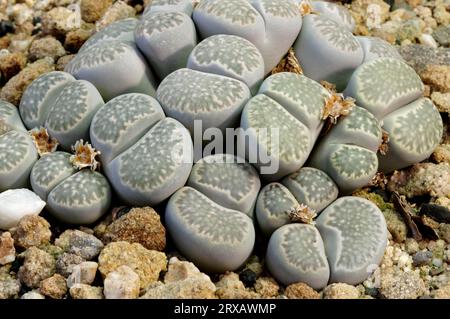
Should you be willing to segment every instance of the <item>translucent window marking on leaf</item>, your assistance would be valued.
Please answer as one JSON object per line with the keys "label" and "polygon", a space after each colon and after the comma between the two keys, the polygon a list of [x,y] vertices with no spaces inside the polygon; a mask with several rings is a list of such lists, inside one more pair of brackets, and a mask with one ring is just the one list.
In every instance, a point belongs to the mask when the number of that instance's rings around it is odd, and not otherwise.
{"label": "translucent window marking on leaf", "polygon": [[226,109],[246,97],[246,91],[244,91],[244,85],[242,82],[225,77],[200,72],[186,69],[182,69],[172,73],[166,77],[159,87],[157,93],[157,98],[162,104],[167,106],[171,109],[183,112],[204,113]]}
{"label": "translucent window marking on leaf", "polygon": [[62,206],[71,207],[83,207],[91,205],[102,200],[107,194],[109,186],[105,178],[100,173],[83,170],[69,177],[55,187],[49,194],[49,199]]}
{"label": "translucent window marking on leaf", "polygon": [[179,4],[185,0],[153,0],[151,3],[152,6],[156,6],[171,5],[175,5]]}
{"label": "translucent window marking on leaf", "polygon": [[333,210],[326,218],[325,226],[334,228],[339,232],[342,242],[336,263],[336,267],[345,268],[349,270],[357,268],[371,260],[377,252],[381,234],[385,233],[382,227],[385,227],[373,206],[360,200],[346,199],[332,206]]}
{"label": "translucent window marking on leaf", "polygon": [[127,33],[132,33],[136,27],[138,20],[134,18],[129,18],[121,20],[112,23],[93,35],[83,44],[82,49],[83,51],[88,48],[93,46],[102,41],[118,39]]}
{"label": "translucent window marking on leaf", "polygon": [[0,172],[7,172],[13,169],[24,160],[25,157],[28,152],[30,145],[30,141],[27,141],[28,136],[26,133],[22,133],[15,131],[10,131],[0,136]]}
{"label": "translucent window marking on leaf", "polygon": [[300,12],[298,8],[294,3],[290,1],[270,0],[260,0],[260,1],[263,6],[265,10],[265,12],[269,13],[274,16],[280,17],[291,18],[298,17],[300,16]]}
{"label": "translucent window marking on leaf", "polygon": [[342,122],[345,125],[346,129],[351,130],[355,132],[361,132],[368,133],[372,135],[377,138],[379,138],[381,134],[380,125],[376,118],[371,113],[360,107],[355,106],[350,113],[346,118],[346,120]]}
{"label": "translucent window marking on leaf", "polygon": [[[303,159],[306,155],[310,146],[310,138],[308,128],[294,117],[280,105],[270,98],[264,95],[257,95],[250,101],[251,105],[247,105],[249,126],[255,130],[258,137],[258,142],[264,146],[269,156],[278,152],[271,148],[278,148],[279,158],[287,161],[293,161]],[[271,141],[271,136],[270,131],[273,129],[279,129],[280,143],[276,141]],[[260,134],[261,129],[265,134]]]}
{"label": "translucent window marking on leaf", "polygon": [[152,104],[152,100],[147,96],[139,94],[127,94],[119,96],[107,103],[101,110],[101,116],[96,116],[91,124],[94,133],[97,139],[114,144],[118,142],[124,132],[136,122],[152,115],[156,114],[157,110]]}
{"label": "translucent window marking on leaf", "polygon": [[371,103],[381,104],[388,104],[400,96],[416,91],[422,91],[423,85],[419,77],[412,68],[408,67],[404,62],[396,59],[377,59],[361,65],[361,70],[358,74],[358,82],[360,86],[359,94],[365,97],[363,98]]}
{"label": "translucent window marking on leaf", "polygon": [[344,145],[340,145],[340,147],[332,154],[330,159],[333,166],[340,174],[346,177],[355,179],[365,175],[369,172],[376,169],[377,161],[376,154],[368,150],[361,147],[356,146]]}
{"label": "translucent window marking on leaf", "polygon": [[298,205],[298,202],[294,199],[292,195],[288,193],[287,189],[276,183],[272,183],[262,194],[262,199],[265,207],[270,217],[274,218],[283,216],[287,216],[287,215],[290,210]]}
{"label": "translucent window marking on leaf", "polygon": [[102,43],[91,47],[78,53],[76,57],[70,61],[66,67],[66,71],[72,74],[79,72],[82,68],[88,68],[100,65],[106,64],[115,60],[119,56],[126,53],[132,47],[125,43],[117,41],[109,41],[106,43]]}
{"label": "translucent window marking on leaf", "polygon": [[391,45],[387,42],[381,39],[375,37],[371,37],[370,40],[370,47],[369,51],[374,54],[380,57],[384,57],[401,58],[401,56],[399,52]]}
{"label": "translucent window marking on leaf", "polygon": [[312,15],[315,22],[317,26],[320,30],[322,34],[326,36],[328,41],[336,47],[342,50],[354,52],[360,48],[359,42],[357,40],[350,32],[346,32],[338,23],[332,20],[326,18],[319,15]]}
{"label": "translucent window marking on leaf", "polygon": [[223,18],[226,20],[243,25],[254,24],[259,14],[257,10],[253,8],[247,0],[229,0],[225,1],[221,0],[211,0],[209,1],[202,1],[196,6],[196,10],[200,10],[212,15]]}
{"label": "translucent window marking on leaf", "polygon": [[42,157],[37,161],[33,168],[32,174],[34,183],[35,183],[43,187],[49,186],[53,181],[58,179],[59,176],[64,176],[66,172],[75,172],[72,166],[69,161],[70,155],[69,153],[61,152],[55,152]]}
{"label": "translucent window marking on leaf", "polygon": [[290,228],[285,232],[281,246],[288,262],[304,272],[313,272],[321,268],[326,268],[326,262],[318,252],[319,252],[318,246],[320,237],[319,238],[316,230],[311,226],[309,227],[304,227],[300,230],[295,228]]}
{"label": "translucent window marking on leaf", "polygon": [[[418,154],[423,154],[432,151],[435,146],[439,143],[442,135],[442,121],[439,113],[429,99],[422,99],[418,107],[410,110],[403,115],[396,117],[395,121],[395,125],[390,136],[393,142],[400,144],[402,148],[409,150],[411,152]],[[417,134],[411,134],[412,130]]]}
{"label": "translucent window marking on leaf", "polygon": [[254,169],[247,163],[229,162],[229,160],[235,156],[224,154],[222,156],[222,161],[215,162],[199,162],[195,165],[194,172],[196,182],[221,191],[226,191],[230,197],[238,201],[242,200],[246,196],[253,190],[256,182]]}
{"label": "translucent window marking on leaf", "polygon": [[305,76],[288,73],[280,73],[270,77],[269,84],[269,90],[281,94],[303,109],[307,109],[307,113],[319,119],[322,113],[323,108],[325,104],[323,99],[329,94],[320,85]]}
{"label": "translucent window marking on leaf", "polygon": [[332,180],[328,175],[321,171],[317,169],[306,167],[304,167],[292,174],[287,177],[288,179],[293,181],[297,184],[304,194],[306,200],[306,204],[320,204],[334,199],[336,191],[336,186]]}
{"label": "translucent window marking on leaf", "polygon": [[89,93],[85,83],[81,81],[77,81],[66,86],[58,97],[46,122],[46,127],[54,131],[62,132],[66,132],[78,124],[88,110],[87,99]]}
{"label": "translucent window marking on leaf", "polygon": [[237,74],[242,76],[245,71],[251,72],[259,67],[263,59],[261,54],[255,46],[248,41],[240,37],[228,35],[219,35],[210,37],[198,44],[192,53],[197,63],[204,65],[219,64],[225,66]]}
{"label": "translucent window marking on leaf", "polygon": [[323,5],[327,8],[336,13],[342,20],[345,24],[349,24],[350,25],[353,23],[351,14],[342,6],[327,2],[323,2]]}
{"label": "translucent window marking on leaf", "polygon": [[7,102],[0,100],[0,119],[5,119],[14,114],[14,110],[12,105]]}
{"label": "translucent window marking on leaf", "polygon": [[46,95],[51,88],[61,84],[68,81],[68,76],[61,72],[51,72],[39,77],[30,84],[25,91],[21,100],[20,107],[20,112],[21,116],[25,122],[32,121],[38,118],[39,107],[43,101]]}
{"label": "translucent window marking on leaf", "polygon": [[138,26],[136,30],[137,33],[144,33],[149,36],[157,32],[161,33],[162,32],[168,29],[171,29],[182,25],[185,20],[186,16],[182,13],[178,12],[158,12],[150,14],[144,17],[142,22]]}
{"label": "translucent window marking on leaf", "polygon": [[181,153],[183,148],[178,147],[184,142],[182,129],[181,125],[173,120],[167,119],[157,124],[142,138],[132,147],[116,159],[120,159],[119,172],[122,182],[131,188],[136,189],[142,192],[154,190],[171,178],[175,170],[180,163],[176,162],[175,158],[182,158],[182,156],[177,156],[173,153],[177,150]]}
{"label": "translucent window marking on leaf", "polygon": [[197,191],[191,188],[184,188],[177,197],[175,203],[178,210],[178,214],[182,219],[185,224],[197,234],[210,240],[216,243],[226,243],[231,244],[241,242],[245,237],[248,231],[248,218],[243,213],[225,208],[215,203],[204,195]]}

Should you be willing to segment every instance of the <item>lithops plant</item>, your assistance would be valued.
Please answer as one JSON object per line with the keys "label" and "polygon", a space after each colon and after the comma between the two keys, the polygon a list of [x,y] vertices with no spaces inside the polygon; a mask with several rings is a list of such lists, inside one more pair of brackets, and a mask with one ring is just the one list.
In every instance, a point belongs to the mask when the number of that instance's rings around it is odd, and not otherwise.
{"label": "lithops plant", "polygon": [[143,17],[150,13],[165,11],[169,11],[182,12],[189,16],[192,14],[194,6],[194,0],[153,0],[150,5],[146,7],[143,13]]}
{"label": "lithops plant", "polygon": [[210,128],[218,128],[224,130],[229,127],[233,127],[237,126],[242,109],[244,105],[250,97],[250,90],[243,82],[230,78],[219,75],[205,73],[185,68],[176,71],[172,73],[164,79],[158,88],[156,96],[167,115],[178,120],[193,133],[194,129],[194,120],[201,120],[203,130]]}
{"label": "lithops plant", "polygon": [[320,214],[322,210],[336,199],[339,191],[337,186],[329,176],[323,172],[317,169],[309,167],[304,167],[294,173],[289,175],[282,180],[282,184],[276,182],[266,185],[261,191],[258,196],[256,207],[256,215],[259,226],[265,235],[269,235],[278,228],[293,221],[294,214],[305,214],[305,222],[311,222],[316,215]]}
{"label": "lithops plant", "polygon": [[191,53],[187,62],[187,67],[191,69],[207,73],[211,73],[226,76],[244,82],[250,89],[252,93],[256,93],[264,77],[264,61],[262,56],[258,49],[250,42],[243,38],[231,35],[216,35],[203,40]]}
{"label": "lithops plant", "polygon": [[197,36],[195,27],[193,22],[189,16],[182,12],[170,11],[155,11],[143,16],[140,21],[135,30],[135,36],[136,44],[146,57],[152,68],[160,79],[164,79],[169,74],[178,69],[185,67],[189,55],[197,43]]}
{"label": "lithops plant", "polygon": [[195,8],[192,16],[200,36],[204,39],[213,35],[224,34],[236,35],[245,38],[254,44],[259,50],[264,58],[265,66],[265,74],[269,73],[278,63],[292,45],[299,32],[302,25],[302,21],[299,8],[293,1],[265,0],[256,0],[252,1],[242,0],[201,0]]}
{"label": "lithops plant", "polygon": [[38,158],[38,154],[32,138],[27,132],[22,122],[17,108],[8,102],[0,100],[0,192],[13,188],[23,188],[29,186],[28,177],[34,163]]}
{"label": "lithops plant", "polygon": [[323,211],[316,221],[316,226],[320,233],[323,240],[328,261],[330,268],[330,282],[342,282],[354,285],[360,283],[366,279],[381,261],[387,244],[387,229],[386,222],[382,213],[375,204],[367,200],[356,197],[341,197]]}
{"label": "lithops plant", "polygon": [[321,289],[329,283],[340,282],[356,285],[367,279],[382,259],[387,243],[387,232],[386,223],[383,215],[376,205],[367,200],[355,197],[341,197],[324,210],[316,220],[316,229],[313,225],[295,224],[285,225],[274,232],[270,239],[266,256],[266,263],[269,270],[277,279],[286,285],[297,282],[304,282],[316,289]]}
{"label": "lithops plant", "polygon": [[378,164],[377,153],[382,141],[382,131],[379,121],[368,111],[358,106],[354,106],[349,115],[340,119],[327,135],[321,138],[308,160],[308,165],[319,169],[327,173],[334,181],[338,186],[341,193],[346,194],[350,193],[356,189],[367,185],[372,179],[378,171]]}
{"label": "lithops plant", "polygon": [[193,159],[193,144],[189,133],[182,124],[171,118],[166,118],[158,102],[149,96],[133,93],[120,96],[106,103],[96,114],[91,123],[90,134],[93,145],[104,153],[101,158],[106,175],[120,198],[127,203],[137,206],[154,206],[166,199],[185,184],[191,171]]}
{"label": "lithops plant", "polygon": [[115,40],[130,43],[134,43],[134,31],[137,25],[139,20],[135,18],[127,18],[114,22],[97,32],[88,39],[82,46],[79,51],[80,52],[85,50],[103,41]]}
{"label": "lithops plant", "polygon": [[329,280],[330,271],[325,252],[324,244],[318,230],[313,225],[299,224],[290,224],[282,227],[275,231],[271,237],[268,246],[266,256],[266,266],[273,276],[279,281],[286,285],[299,282],[303,282],[315,289],[321,289],[326,286]]}
{"label": "lithops plant", "polygon": [[72,145],[77,141],[81,139],[87,140],[89,137],[89,129],[91,121],[94,115],[99,108],[104,105],[103,98],[94,86],[90,82],[82,80],[77,80],[66,85],[54,102],[46,119],[44,125],[52,137],[56,139],[65,150],[70,150]]}
{"label": "lithops plant", "polygon": [[380,38],[375,37],[363,36],[356,36],[357,39],[361,45],[364,51],[364,63],[378,58],[388,57],[403,60],[402,56],[400,54],[395,47],[390,44],[386,41]]}
{"label": "lithops plant", "polygon": [[[324,1],[314,1],[314,0],[309,3],[313,12],[319,14],[336,22],[340,24],[345,27],[348,31],[353,32],[355,28],[356,24],[349,10],[342,5],[337,4],[332,2]],[[305,0],[295,0],[300,3]]]}
{"label": "lithops plant", "polygon": [[254,168],[243,160],[232,155],[219,154],[207,156],[194,165],[187,187],[182,188],[171,197],[166,208],[165,217],[168,230],[181,253],[205,270],[213,272],[222,272],[236,269],[242,265],[249,256],[253,248],[255,237],[255,232],[252,221],[254,205],[260,186],[259,178]]}
{"label": "lithops plant", "polygon": [[[242,113],[241,120],[241,128],[247,131],[249,138],[248,144],[244,135],[237,140],[245,150],[248,158],[251,154],[253,149],[262,149],[272,162],[279,163],[279,168],[276,172],[262,175],[263,178],[271,181],[279,179],[300,169],[307,159],[323,125],[322,116],[324,107],[330,94],[323,86],[304,76],[292,73],[278,73],[267,78],[260,87],[259,94],[249,100]],[[259,157],[256,166],[262,169],[267,163],[262,163]],[[271,137],[273,133],[278,133],[278,140]]]}
{"label": "lithops plant", "polygon": [[107,101],[119,95],[127,93],[142,93],[154,96],[156,84],[154,77],[144,58],[135,45],[135,44],[118,40],[105,40],[78,53],[65,67],[65,71],[73,75],[76,79],[89,81],[98,89],[104,99]]}
{"label": "lithops plant", "polygon": [[218,154],[205,157],[200,160],[193,166],[187,185],[194,188],[213,200],[218,204],[227,208],[242,212],[252,217],[255,203],[261,184],[257,171],[249,164],[243,160],[228,154]]}
{"label": "lithops plant", "polygon": [[378,58],[363,64],[355,71],[344,93],[355,98],[358,105],[368,110],[382,122],[383,128],[389,136],[388,150],[387,155],[379,155],[380,167],[383,172],[388,172],[405,167],[428,158],[439,143],[443,133],[443,126],[442,119],[437,109],[429,99],[421,98],[424,87],[419,77],[410,66],[398,59],[390,58]]}
{"label": "lithops plant", "polygon": [[43,126],[48,116],[51,112],[54,102],[59,96],[66,85],[76,80],[74,77],[67,73],[58,71],[53,72],[50,72],[43,75],[34,80],[25,90],[20,103],[19,107],[21,118],[28,129],[31,129]]}
{"label": "lithops plant", "polygon": [[364,54],[362,47],[356,38],[352,33],[340,24],[320,14],[307,14],[303,19],[303,25],[297,40],[294,45],[295,53],[303,69],[305,75],[316,81],[326,81],[335,84],[338,90],[344,89],[354,70],[363,62]]}
{"label": "lithops plant", "polygon": [[165,220],[170,234],[180,252],[204,271],[221,273],[239,268],[250,255],[253,249],[255,238],[255,232],[252,219],[245,214],[241,212],[223,207],[191,187],[183,187],[171,197],[166,207]]}
{"label": "lithops plant", "polygon": [[86,169],[79,171],[75,169],[71,161],[72,156],[68,153],[62,152],[55,152],[44,155],[36,162],[31,171],[30,180],[34,192],[47,202],[47,210],[53,215],[63,222],[73,224],[91,224],[101,217],[109,208],[111,201],[111,190],[108,182],[104,176],[97,172]]}

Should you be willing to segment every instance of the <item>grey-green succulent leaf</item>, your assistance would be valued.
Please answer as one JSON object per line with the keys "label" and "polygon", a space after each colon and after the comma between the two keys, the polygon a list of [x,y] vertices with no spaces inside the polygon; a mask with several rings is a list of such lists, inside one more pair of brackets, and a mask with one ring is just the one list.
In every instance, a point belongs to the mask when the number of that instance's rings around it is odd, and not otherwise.
{"label": "grey-green succulent leaf", "polygon": [[219,273],[236,270],[242,265],[252,252],[255,240],[255,232],[252,219],[241,212],[223,207],[193,188],[184,186],[171,197],[166,207],[165,215],[166,225],[176,246],[182,254],[191,260],[201,269],[205,271]]}

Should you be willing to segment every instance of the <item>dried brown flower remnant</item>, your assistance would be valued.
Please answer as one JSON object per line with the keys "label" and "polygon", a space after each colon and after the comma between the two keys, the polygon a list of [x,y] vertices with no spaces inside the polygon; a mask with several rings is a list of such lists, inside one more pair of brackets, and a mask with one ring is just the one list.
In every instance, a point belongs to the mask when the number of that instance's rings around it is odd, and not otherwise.
{"label": "dried brown flower remnant", "polygon": [[321,85],[331,93],[335,93],[337,92],[336,85],[330,82],[323,80],[319,82]]}
{"label": "dried brown flower remnant", "polygon": [[289,219],[293,222],[309,224],[312,224],[314,219],[317,215],[314,209],[309,208],[308,206],[303,204],[299,204],[299,205],[291,209],[288,213]]}
{"label": "dried brown flower remnant", "polygon": [[298,60],[295,55],[293,48],[290,48],[287,54],[271,72],[272,75],[278,73],[285,72],[289,72],[297,74],[303,74],[303,71]]}
{"label": "dried brown flower remnant", "polygon": [[378,150],[381,155],[386,155],[389,149],[389,140],[390,140],[388,132],[383,129],[382,132],[382,142]]}
{"label": "dried brown flower remnant", "polygon": [[38,154],[41,156],[46,155],[44,154],[55,152],[59,144],[57,140],[49,135],[49,134],[46,128],[42,127],[40,128],[35,128],[30,131],[30,134],[35,144]]}
{"label": "dried brown flower remnant", "polygon": [[98,170],[100,163],[95,158],[101,153],[95,150],[88,142],[84,142],[83,140],[78,140],[72,148],[74,155],[70,156],[70,161],[76,168],[80,170],[89,167],[93,171]]}
{"label": "dried brown flower remnant", "polygon": [[378,172],[372,179],[370,183],[367,185],[370,187],[378,187],[384,190],[385,189],[388,182],[388,180],[386,176],[383,172]]}
{"label": "dried brown flower remnant", "polygon": [[337,124],[337,119],[341,116],[347,116],[355,105],[355,99],[348,97],[344,98],[343,94],[336,93],[332,92],[331,96],[326,99],[326,103],[323,112],[322,117],[323,121],[329,119],[332,124]]}
{"label": "dried brown flower remnant", "polygon": [[304,16],[308,14],[312,14],[313,13],[313,9],[311,4],[309,0],[304,0],[300,2],[299,7],[301,16]]}

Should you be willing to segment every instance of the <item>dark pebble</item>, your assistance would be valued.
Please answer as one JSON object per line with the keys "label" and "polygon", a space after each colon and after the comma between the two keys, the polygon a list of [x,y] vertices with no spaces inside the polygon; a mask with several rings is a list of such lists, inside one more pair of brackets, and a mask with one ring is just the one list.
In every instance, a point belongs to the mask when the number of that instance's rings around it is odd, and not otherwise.
{"label": "dark pebble", "polygon": [[15,30],[13,23],[11,21],[3,20],[1,21],[0,22],[0,37],[4,36],[8,33],[13,33]]}
{"label": "dark pebble", "polygon": [[423,266],[425,265],[429,265],[433,256],[432,252],[428,251],[419,251],[412,257],[413,261],[413,265],[417,267]]}
{"label": "dark pebble", "polygon": [[36,25],[42,22],[42,20],[40,16],[35,16],[33,19],[33,25]]}
{"label": "dark pebble", "polygon": [[239,275],[240,280],[243,282],[246,287],[253,287],[256,282],[257,277],[255,273],[252,270],[248,269],[244,269]]}
{"label": "dark pebble", "polygon": [[431,204],[426,203],[421,206],[420,211],[420,215],[426,215],[434,219],[439,222],[448,223],[450,223],[450,210],[446,207],[434,204],[429,203]]}
{"label": "dark pebble", "polygon": [[379,289],[377,288],[369,288],[365,287],[365,294],[375,298],[378,297],[379,297]]}

